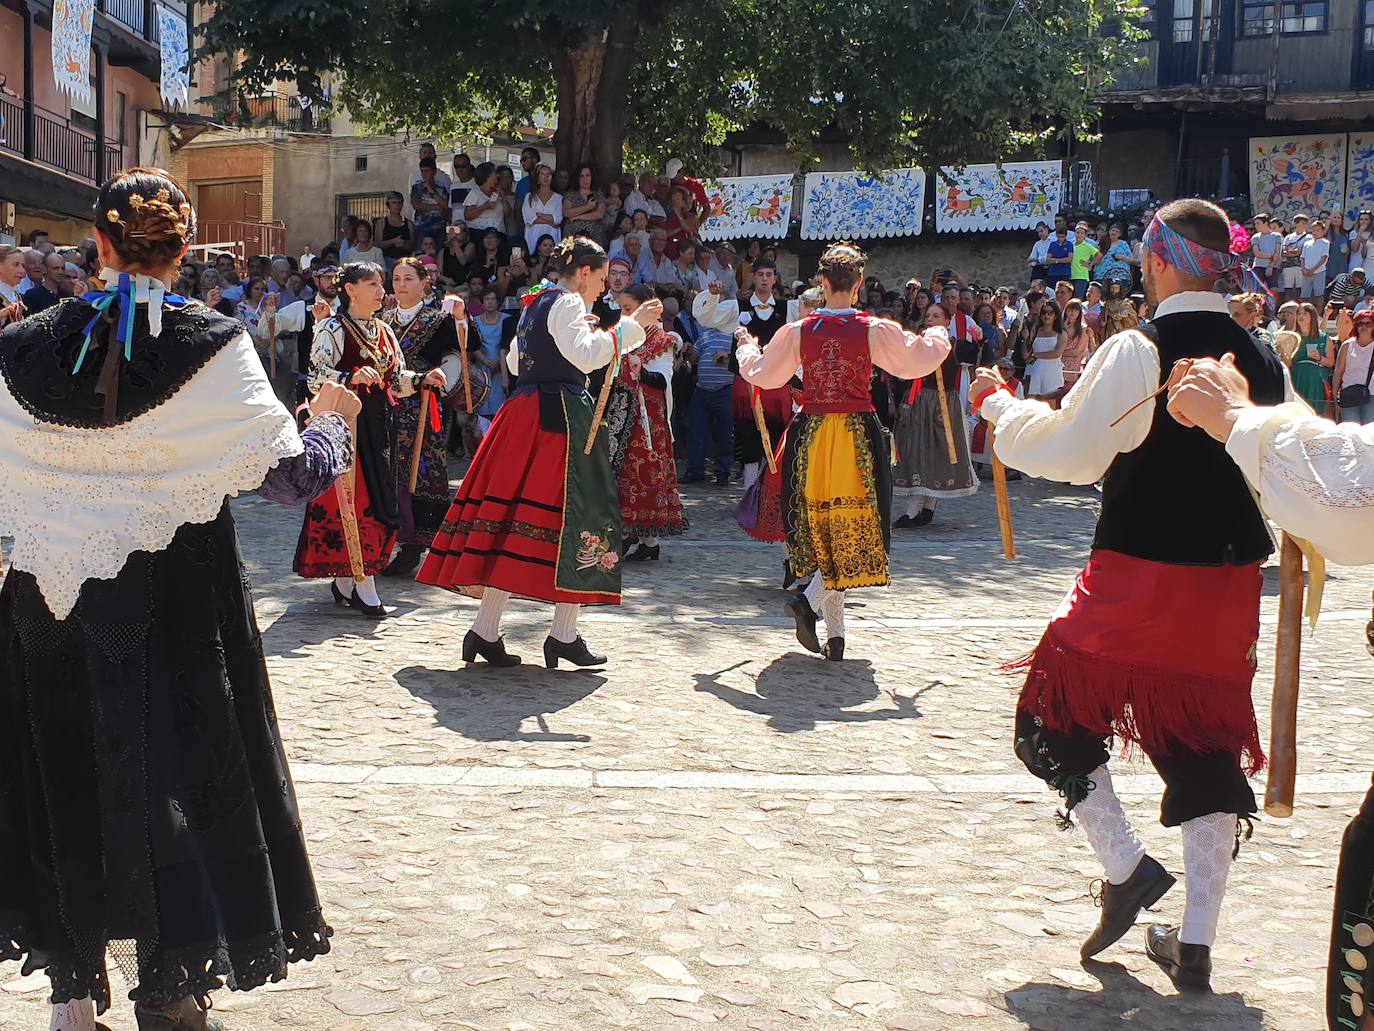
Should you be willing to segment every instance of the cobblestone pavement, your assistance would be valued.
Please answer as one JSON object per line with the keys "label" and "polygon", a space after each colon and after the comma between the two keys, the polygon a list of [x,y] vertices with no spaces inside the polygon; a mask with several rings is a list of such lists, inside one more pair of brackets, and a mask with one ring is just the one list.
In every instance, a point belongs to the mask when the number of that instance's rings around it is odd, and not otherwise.
{"label": "cobblestone pavement", "polygon": [[[824,1029],[1199,1029],[1317,1029],[1330,895],[1340,833],[1369,780],[1366,722],[1374,711],[1374,666],[1361,645],[1372,575],[1366,570],[1333,569],[1321,628],[1305,645],[1298,813],[1290,821],[1263,821],[1232,872],[1211,997],[1180,997],[1142,953],[1143,928],[1091,964],[1079,964],[1077,944],[1096,920],[1087,885],[1099,873],[1081,833],[1054,829],[1054,798],[1023,773],[1010,752],[1012,684],[993,669],[1032,646],[1085,556],[1097,505],[1093,491],[1024,481],[1012,485],[1020,560],[1001,561],[991,490],[942,507],[932,527],[897,533],[893,588],[851,594],[849,662],[834,666],[798,651],[781,607],[779,550],[744,539],[729,517],[740,489],[688,488],[691,533],[663,544],[663,561],[627,569],[624,607],[584,612],[583,633],[611,658],[604,672],[552,672],[532,663],[509,675],[460,664],[457,651],[475,603],[410,583],[382,585],[396,617],[376,627],[330,604],[326,588],[288,574],[299,515],[251,498],[235,503],[320,886],[336,935],[334,951],[263,992],[216,995],[230,1031],[291,1028],[385,1031],[639,1028]],[[1150,850],[1181,876],[1181,841],[1156,823],[1158,783],[1148,768],[1119,760],[1117,780]],[[0,1029],[46,1028],[43,979],[0,968]],[[534,661],[547,628],[548,608],[513,602],[507,618],[507,643]],[[1268,570],[1256,701],[1267,713],[1277,578]],[[1165,920],[1181,916],[1182,882],[1160,907]],[[113,1031],[132,1031],[127,1003],[106,1016]]]}

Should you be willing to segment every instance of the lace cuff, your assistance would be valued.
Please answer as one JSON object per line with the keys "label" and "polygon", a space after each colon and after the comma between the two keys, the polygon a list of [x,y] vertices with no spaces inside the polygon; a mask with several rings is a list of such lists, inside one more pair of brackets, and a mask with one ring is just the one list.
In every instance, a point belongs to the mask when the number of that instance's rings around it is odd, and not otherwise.
{"label": "lace cuff", "polygon": [[256,492],[272,502],[290,506],[303,505],[324,493],[352,461],[353,443],[343,418],[333,411],[316,416],[301,435],[302,453],[282,461],[269,472]]}

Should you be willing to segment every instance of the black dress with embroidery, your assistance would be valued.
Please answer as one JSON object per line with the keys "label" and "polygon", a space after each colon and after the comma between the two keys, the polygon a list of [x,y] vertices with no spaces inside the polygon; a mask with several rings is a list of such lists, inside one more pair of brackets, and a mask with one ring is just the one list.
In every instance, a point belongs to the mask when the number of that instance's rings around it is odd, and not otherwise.
{"label": "black dress with embroidery", "polygon": [[[321,916],[233,519],[227,501],[214,520],[181,526],[165,550],[133,553],[113,580],[86,580],[74,610],[60,621],[50,612],[32,574],[11,568],[0,591],[0,959],[26,960],[25,970],[46,967],[57,1003],[91,995],[102,1013],[111,1002],[105,960],[107,944],[138,984],[130,996],[151,1004],[206,994],[223,981],[239,991],[284,978],[287,965],[328,951],[331,931]],[[74,299],[7,329],[0,337],[0,370],[11,395],[40,422],[97,428],[120,425],[163,404],[243,329],[238,323],[198,305],[164,313],[163,334],[150,338],[144,308],[138,309],[132,362],[118,361],[118,398],[112,413],[94,387],[105,363],[105,343],[97,338],[79,374],[71,374],[91,307]],[[334,468],[319,471],[314,489],[333,477]]]}

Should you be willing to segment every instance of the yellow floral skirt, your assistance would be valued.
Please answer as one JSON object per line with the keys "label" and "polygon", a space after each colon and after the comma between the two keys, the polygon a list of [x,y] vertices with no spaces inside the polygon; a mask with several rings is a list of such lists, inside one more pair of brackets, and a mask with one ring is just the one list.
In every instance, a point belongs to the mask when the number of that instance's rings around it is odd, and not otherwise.
{"label": "yellow floral skirt", "polygon": [[792,571],[800,578],[819,570],[826,588],[840,590],[889,584],[891,472],[889,443],[876,416],[871,413],[798,415],[789,429],[783,459],[783,520]]}

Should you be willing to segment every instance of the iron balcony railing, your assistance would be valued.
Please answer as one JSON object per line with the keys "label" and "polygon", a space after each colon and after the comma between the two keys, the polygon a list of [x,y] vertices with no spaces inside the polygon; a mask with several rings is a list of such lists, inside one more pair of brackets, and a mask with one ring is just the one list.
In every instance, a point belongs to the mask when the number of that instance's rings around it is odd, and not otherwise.
{"label": "iron balcony railing", "polygon": [[282,128],[289,132],[330,134],[330,112],[319,105],[302,104],[300,96],[272,96],[240,98],[236,95],[222,93],[200,100],[207,109],[206,113],[214,123],[237,128]]}
{"label": "iron balcony railing", "polygon": [[[93,133],[72,126],[70,121],[40,109],[33,110],[33,138],[27,137],[24,105],[0,99],[0,149],[91,182],[100,182],[100,171],[97,167],[97,141]],[[116,141],[106,140],[104,144],[104,173],[106,177],[123,164],[122,148]]]}

